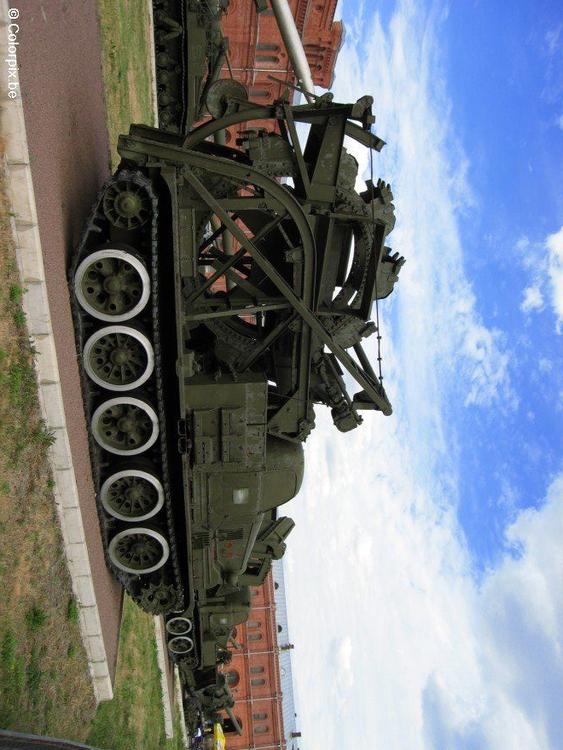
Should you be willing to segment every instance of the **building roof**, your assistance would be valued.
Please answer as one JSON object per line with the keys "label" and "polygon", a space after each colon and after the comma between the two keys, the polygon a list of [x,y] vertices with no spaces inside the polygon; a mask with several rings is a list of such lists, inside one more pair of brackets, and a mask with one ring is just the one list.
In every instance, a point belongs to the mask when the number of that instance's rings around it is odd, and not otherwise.
{"label": "building roof", "polygon": [[285,737],[288,750],[298,750],[300,738],[291,737],[292,733],[299,731],[297,725],[297,708],[293,681],[291,661],[291,649],[283,650],[284,646],[291,644],[288,622],[283,564],[282,559],[272,562],[272,574],[274,582],[274,598],[276,606],[276,622],[278,631],[279,661],[281,688],[283,696],[282,701],[282,711]]}

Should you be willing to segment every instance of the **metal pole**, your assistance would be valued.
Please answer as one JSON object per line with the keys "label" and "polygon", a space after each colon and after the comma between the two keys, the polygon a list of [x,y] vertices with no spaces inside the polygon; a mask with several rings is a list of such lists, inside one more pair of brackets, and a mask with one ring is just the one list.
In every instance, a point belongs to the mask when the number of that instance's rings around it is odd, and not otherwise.
{"label": "metal pole", "polygon": [[272,7],[283,40],[296,75],[299,80],[305,96],[308,102],[313,101],[314,89],[314,85],[310,68],[302,42],[295,24],[295,21],[287,0],[271,0]]}

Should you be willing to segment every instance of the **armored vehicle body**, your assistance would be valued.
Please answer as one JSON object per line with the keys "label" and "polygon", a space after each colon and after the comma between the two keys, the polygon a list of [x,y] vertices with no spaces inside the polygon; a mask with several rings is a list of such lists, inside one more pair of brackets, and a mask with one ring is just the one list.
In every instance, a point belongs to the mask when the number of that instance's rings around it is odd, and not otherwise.
{"label": "armored vehicle body", "polygon": [[[297,106],[284,99],[264,107],[244,99],[238,87],[226,86],[211,101],[215,116],[193,127],[216,76],[215,67],[202,71],[179,111],[160,97],[162,129],[136,125],[118,141],[122,164],[102,189],[73,260],[70,279],[95,482],[108,565],[129,594],[146,611],[165,616],[169,652],[180,668],[190,725],[218,718],[223,709],[232,715],[233,698],[220,668],[229,658],[228,645],[233,628],[247,619],[250,607],[249,587],[263,582],[273,560],[282,557],[293,522],[278,509],[297,494],[303,477],[303,442],[314,427],[314,405],[328,405],[336,427],[344,432],[361,424],[360,410],[392,411],[382,384],[363,350],[362,339],[380,332],[370,318],[373,304],[390,294],[403,261],[385,245],[395,220],[389,185],[371,180],[357,193],[357,161],[343,148],[346,137],[364,146],[371,154],[384,144],[372,131],[372,99],[366,96],[351,104],[338,104],[328,94]],[[156,3],[156,48],[160,69],[185,49],[182,33],[165,40],[164,27],[178,30],[163,17],[165,5],[188,12],[187,3]],[[230,126],[258,120],[276,124],[274,129],[246,131],[236,149],[222,145],[220,135]],[[223,48],[215,15],[205,34],[207,51]],[[355,396],[348,393],[344,372],[360,385]],[[176,86],[184,76],[175,66]],[[175,122],[165,115],[182,111]],[[303,144],[297,132],[307,130]]]}

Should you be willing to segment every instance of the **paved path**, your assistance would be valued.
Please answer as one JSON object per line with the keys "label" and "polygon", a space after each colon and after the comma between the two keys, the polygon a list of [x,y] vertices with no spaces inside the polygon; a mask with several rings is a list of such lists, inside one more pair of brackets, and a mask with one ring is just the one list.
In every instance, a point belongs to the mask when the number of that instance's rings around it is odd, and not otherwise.
{"label": "paved path", "polygon": [[81,229],[99,188],[109,172],[109,149],[103,97],[100,46],[95,0],[28,0],[20,3],[18,60],[20,65],[20,80],[50,307],[62,385],[67,424],[95,588],[110,671],[113,681],[115,670],[122,598],[120,587],[114,582],[105,565],[95,504],[72,323],[66,280],[66,265],[69,254],[78,241]]}

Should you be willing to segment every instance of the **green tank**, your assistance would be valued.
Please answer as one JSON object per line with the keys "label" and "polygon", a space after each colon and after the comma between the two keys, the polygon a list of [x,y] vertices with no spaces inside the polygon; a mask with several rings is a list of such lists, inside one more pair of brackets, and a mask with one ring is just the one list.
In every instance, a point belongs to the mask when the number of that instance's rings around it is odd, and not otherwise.
{"label": "green tank", "polygon": [[[231,710],[234,702],[220,666],[229,660],[228,644],[234,628],[249,617],[250,587],[262,584],[273,560],[281,557],[294,521],[280,514],[280,507],[298,493],[304,473],[303,443],[314,427],[315,405],[328,405],[336,428],[344,432],[359,426],[363,409],[392,413],[379,372],[374,371],[362,347],[363,338],[380,333],[370,318],[374,303],[390,294],[404,260],[385,245],[395,220],[390,185],[369,180],[361,192],[355,190],[358,164],[343,146],[346,136],[365,147],[371,156],[385,145],[372,131],[372,99],[368,95],[350,104],[335,103],[329,94],[297,106],[284,100],[265,106],[245,100],[239,87],[214,81],[215,66],[205,68],[200,55],[197,82],[192,84],[179,122],[171,126],[168,98],[159,98],[163,129],[137,125],[119,139],[120,167],[102,188],[72,261],[70,283],[93,471],[108,567],[127,592],[145,611],[165,616],[169,654],[179,665],[189,729],[229,712],[231,728],[238,729]],[[164,9],[195,12],[187,3],[160,2],[155,9],[157,57],[184,49],[184,35],[163,39]],[[236,149],[224,146],[221,137],[227,127],[260,120],[269,128],[246,130]],[[214,17],[204,33],[206,54],[224,47]],[[201,114],[203,100],[216,116],[195,127],[191,125]],[[345,373],[359,384],[356,394],[348,394]],[[303,146],[296,132],[305,125],[309,132]],[[177,70],[176,89],[186,76]]]}

